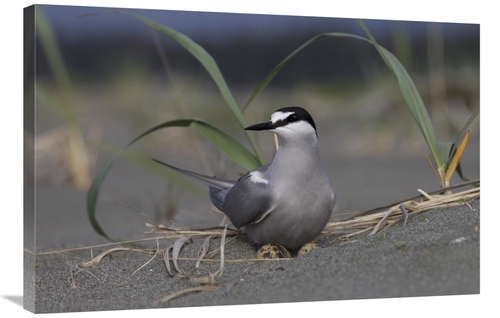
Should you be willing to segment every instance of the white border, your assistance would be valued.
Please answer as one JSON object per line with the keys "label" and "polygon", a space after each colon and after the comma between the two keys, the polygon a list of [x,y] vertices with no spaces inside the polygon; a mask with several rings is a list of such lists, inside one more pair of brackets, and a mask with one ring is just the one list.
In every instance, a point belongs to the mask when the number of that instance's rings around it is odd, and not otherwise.
{"label": "white border", "polygon": [[[280,315],[295,316],[325,312],[337,317],[348,316],[382,316],[415,317],[429,312],[434,316],[477,316],[490,311],[494,301],[498,301],[498,264],[496,260],[499,239],[497,230],[499,209],[491,204],[494,190],[498,189],[498,168],[491,163],[499,161],[495,150],[499,133],[492,128],[498,126],[498,92],[498,47],[497,40],[499,31],[494,1],[475,1],[463,5],[455,1],[422,0],[409,2],[393,1],[323,1],[311,0],[294,4],[290,1],[267,1],[233,2],[217,0],[207,1],[132,1],[88,0],[84,1],[51,1],[45,4],[94,6],[199,11],[232,12],[339,17],[472,23],[481,23],[481,120],[482,124],[481,149],[482,192],[481,205],[481,296],[436,297],[325,302],[273,305],[213,307],[182,309],[170,309],[164,312],[155,311],[145,312],[130,311],[78,313],[79,316],[107,316],[134,317],[140,314],[221,316],[251,310],[253,316],[279,309]],[[34,3],[25,1],[4,2],[1,32],[2,45],[1,51],[2,111],[1,131],[2,141],[1,163],[3,172],[1,181],[2,215],[2,251],[0,295],[0,306],[3,312],[24,316],[32,315],[4,297],[23,294],[22,280],[23,276],[22,253],[23,242],[22,227],[22,161],[22,29],[23,8]],[[58,318],[71,314],[57,314]],[[324,3],[331,3],[330,7],[325,7]]]}

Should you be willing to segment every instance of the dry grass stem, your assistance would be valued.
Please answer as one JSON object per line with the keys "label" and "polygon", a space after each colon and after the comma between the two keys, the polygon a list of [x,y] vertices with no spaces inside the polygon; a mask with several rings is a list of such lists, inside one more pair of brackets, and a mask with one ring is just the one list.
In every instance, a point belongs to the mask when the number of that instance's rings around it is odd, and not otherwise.
{"label": "dry grass stem", "polygon": [[389,209],[384,215],[381,220],[377,223],[373,230],[370,234],[371,235],[372,235],[378,232],[380,228],[384,225],[387,219],[393,212],[397,210],[397,209],[398,208],[394,207],[390,209]]}
{"label": "dry grass stem", "polygon": [[169,251],[174,247],[170,246],[164,250],[164,261],[167,271],[170,276],[175,276],[175,272],[174,274],[170,267],[170,262]]}
{"label": "dry grass stem", "polygon": [[221,239],[220,254],[220,267],[219,271],[214,274],[215,276],[218,272],[219,274],[219,278],[222,274],[224,269],[224,253],[225,241],[226,237],[227,225],[224,229],[224,231]]}
{"label": "dry grass stem", "polygon": [[132,276],[134,276],[136,272],[137,272],[151,262],[158,254],[160,249],[159,248],[159,240],[157,240],[157,246],[156,250],[154,254],[146,263],[141,266],[136,270],[132,273]]}
{"label": "dry grass stem", "polygon": [[418,192],[422,194],[423,196],[429,200],[432,200],[433,199],[432,196],[431,196],[424,191],[420,189],[418,189]]}
{"label": "dry grass stem", "polygon": [[[187,275],[180,267],[178,263],[180,253],[183,247],[191,242],[192,240],[191,238],[186,236],[187,237],[182,237],[177,240],[173,245],[171,245],[164,250],[164,262],[166,266],[168,272],[170,276],[175,276],[186,277]],[[170,261],[172,261],[176,272],[173,271],[170,266]],[[172,257],[170,257],[170,252],[172,253]]]}
{"label": "dry grass stem", "polygon": [[[373,214],[377,212],[385,210],[395,205],[398,205],[408,201],[417,200],[421,200],[422,198],[422,194],[420,194],[410,198],[397,202],[384,206],[373,209],[368,210],[361,213],[356,216],[359,217]],[[481,180],[477,179],[457,184],[444,188],[440,188],[440,189],[429,192],[427,192],[429,195],[440,194],[444,192],[444,191],[453,190],[459,188],[460,188],[471,185],[479,186]]]}
{"label": "dry grass stem", "polygon": [[372,235],[390,227],[402,220],[406,223],[407,218],[432,209],[456,206],[466,204],[470,201],[479,198],[480,194],[480,187],[470,189],[452,194],[437,194],[431,195],[418,188],[418,191],[425,200],[420,202],[410,200],[393,205],[384,211],[358,216],[345,221],[335,222],[329,222],[323,231],[323,234],[330,234],[355,229],[359,229],[359,231],[342,236],[342,238],[349,238],[370,231],[370,235]]}
{"label": "dry grass stem", "polygon": [[207,291],[211,291],[219,288],[219,286],[208,285],[206,286],[202,286],[190,288],[185,289],[166,296],[159,299],[154,302],[167,302],[173,299],[188,293],[197,292]]}
{"label": "dry grass stem", "polygon": [[166,239],[166,237],[162,236],[157,237],[147,238],[141,239],[129,240],[102,244],[75,248],[65,249],[54,251],[43,252],[35,253],[32,251],[25,249],[23,250],[31,254],[39,256],[44,255],[59,254],[77,251],[84,250],[113,246],[119,245],[123,245],[133,243],[137,243],[149,241],[154,241],[160,239]]}
{"label": "dry grass stem", "polygon": [[[251,258],[253,259],[225,259],[224,262],[227,263],[235,263],[256,262],[277,261],[284,260],[292,260],[290,259],[285,258],[277,259],[255,259]],[[200,259],[196,258],[180,257],[175,259],[175,260],[180,261],[197,261]],[[207,258],[200,260],[202,262],[220,262],[220,259],[205,259]]]}
{"label": "dry grass stem", "polygon": [[185,236],[187,237],[182,237],[177,240],[174,244],[172,249],[172,253],[173,263],[176,270],[181,274],[185,275],[185,273],[180,267],[178,264],[177,260],[179,257],[181,251],[184,246],[192,242],[192,238]]}
{"label": "dry grass stem", "polygon": [[[214,250],[209,253],[207,253],[206,258],[210,258],[212,257],[219,252],[220,248],[220,247]],[[226,245],[233,241],[237,238],[239,234],[236,235],[231,238],[232,239],[226,240],[228,241],[224,244]]]}
{"label": "dry grass stem", "polygon": [[[453,188],[457,188],[457,185],[449,188],[439,190],[432,192],[425,192],[419,189],[420,196],[412,198],[406,201],[402,201],[390,206],[383,211],[377,212],[380,208],[361,213],[359,215],[347,220],[338,222],[329,222],[323,231],[323,234],[344,234],[340,238],[347,238],[361,234],[373,230],[382,219],[386,216],[385,221],[391,224],[396,223],[403,217],[403,213],[398,208],[403,203],[410,217],[422,212],[437,208],[464,205],[468,205],[468,201],[474,200],[480,197],[480,187],[473,188],[452,194],[438,195],[439,191],[444,191]],[[84,247],[37,253],[25,249],[25,251],[38,256],[43,255],[66,253],[74,251],[99,248],[122,244],[143,242],[147,241],[177,238],[185,238],[190,238],[214,236],[221,236],[225,233],[225,237],[240,235],[241,231],[219,227],[204,229],[180,228],[168,227],[164,225],[153,225],[145,223],[150,230],[150,233],[162,233],[165,235],[150,238],[122,241]],[[155,254],[156,251],[134,248],[114,247],[98,255],[84,265],[97,265],[104,257],[120,251],[133,251],[143,253]],[[172,260],[207,261],[220,261],[218,260],[208,260],[206,257],[211,257],[216,251],[206,252],[205,259],[172,257]],[[474,181],[463,183],[462,186],[469,185],[473,183],[479,183],[479,179]],[[420,202],[413,201],[419,197],[425,197],[427,200]],[[226,262],[234,262],[234,260],[226,260]]]}
{"label": "dry grass stem", "polygon": [[205,257],[209,249],[210,245],[210,243],[214,237],[214,235],[209,235],[204,241],[198,252],[197,256],[198,260],[195,265],[195,268],[198,269],[200,264],[201,264],[201,260]]}
{"label": "dry grass stem", "polygon": [[133,251],[141,253],[151,254],[153,252],[150,250],[140,249],[134,248],[130,248],[116,247],[118,248],[113,248],[103,252],[94,258],[90,261],[82,263],[82,266],[88,267],[89,266],[97,266],[102,260],[104,258],[107,256],[111,256],[113,253],[120,252],[128,252]]}
{"label": "dry grass stem", "polygon": [[[221,235],[224,230],[224,227],[216,227],[204,229],[199,229],[185,228],[187,227],[182,228],[168,227],[164,225],[154,225],[147,223],[145,224],[151,231],[146,233],[165,233],[164,238],[177,238],[185,236],[193,236]],[[240,233],[240,231],[232,229],[227,229],[227,235],[231,236]]]}
{"label": "dry grass stem", "polygon": [[[189,277],[190,282],[196,284],[209,284],[213,285],[216,284],[216,276],[221,277],[224,269],[224,256],[225,236],[226,238],[225,232],[224,232],[221,238],[220,251],[220,265],[219,269],[215,273],[211,273],[207,276],[203,277]],[[199,258],[197,262],[197,264],[203,260]],[[194,268],[197,269],[197,267]]]}
{"label": "dry grass stem", "polygon": [[434,165],[430,159],[427,155],[426,153],[425,157],[427,160],[427,161],[435,175],[437,179],[441,182],[441,178],[439,174]]}
{"label": "dry grass stem", "polygon": [[359,235],[367,232],[371,230],[370,226],[369,228],[368,228],[361,230],[348,234],[341,236],[340,239],[342,241],[348,240],[351,237]]}

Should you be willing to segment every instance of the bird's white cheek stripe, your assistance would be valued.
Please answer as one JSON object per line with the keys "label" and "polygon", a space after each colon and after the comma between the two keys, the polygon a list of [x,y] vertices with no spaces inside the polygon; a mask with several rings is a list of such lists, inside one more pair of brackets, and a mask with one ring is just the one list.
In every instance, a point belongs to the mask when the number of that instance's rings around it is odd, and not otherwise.
{"label": "bird's white cheek stripe", "polygon": [[295,122],[275,129],[275,132],[283,136],[289,136],[289,138],[293,138],[293,136],[300,136],[312,134],[316,134],[314,129],[310,124],[305,121],[298,121],[300,122]]}
{"label": "bird's white cheek stripe", "polygon": [[295,112],[276,112],[271,115],[271,121],[272,123],[276,123],[277,121],[284,120],[290,115],[294,113]]}
{"label": "bird's white cheek stripe", "polygon": [[256,183],[260,183],[267,184],[269,183],[269,181],[263,177],[261,173],[257,171],[254,171],[250,173],[250,177],[252,182]]}

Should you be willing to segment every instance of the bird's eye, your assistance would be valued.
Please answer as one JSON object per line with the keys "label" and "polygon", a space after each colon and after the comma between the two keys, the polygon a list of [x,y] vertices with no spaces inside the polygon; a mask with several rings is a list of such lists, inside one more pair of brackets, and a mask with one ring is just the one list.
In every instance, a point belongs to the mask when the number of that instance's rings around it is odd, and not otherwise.
{"label": "bird's eye", "polygon": [[288,121],[291,123],[293,122],[297,122],[299,120],[299,116],[295,114],[293,114],[288,117]]}

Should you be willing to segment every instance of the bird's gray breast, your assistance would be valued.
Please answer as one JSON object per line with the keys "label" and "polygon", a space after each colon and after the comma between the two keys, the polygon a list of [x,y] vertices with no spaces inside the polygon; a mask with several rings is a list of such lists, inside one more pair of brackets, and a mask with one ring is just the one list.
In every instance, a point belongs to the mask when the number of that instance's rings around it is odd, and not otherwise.
{"label": "bird's gray breast", "polygon": [[299,248],[303,245],[313,240],[321,233],[331,216],[335,200],[335,196],[328,176],[321,170],[319,173],[309,173],[305,179],[294,175],[280,174],[281,178],[272,178],[269,185],[272,201],[272,211],[258,223],[246,225],[245,229],[250,238],[258,243],[275,243],[290,248]]}

